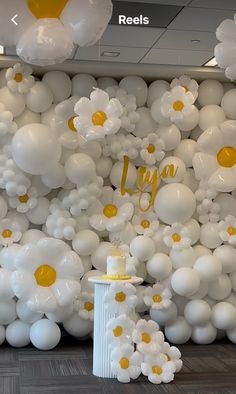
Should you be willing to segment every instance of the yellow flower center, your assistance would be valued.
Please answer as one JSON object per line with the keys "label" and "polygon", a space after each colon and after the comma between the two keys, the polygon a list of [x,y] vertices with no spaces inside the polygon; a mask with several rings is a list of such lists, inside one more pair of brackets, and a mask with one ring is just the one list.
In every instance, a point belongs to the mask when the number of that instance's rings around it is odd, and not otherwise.
{"label": "yellow flower center", "polygon": [[120,326],[116,326],[113,330],[113,334],[115,337],[119,337],[121,336],[123,332],[123,328]]}
{"label": "yellow flower center", "polygon": [[155,146],[153,144],[149,144],[147,148],[148,153],[150,153],[150,154],[155,152]]}
{"label": "yellow flower center", "polygon": [[34,274],[36,281],[39,286],[46,287],[53,285],[56,280],[56,276],[57,276],[55,269],[48,265],[42,265],[38,267]]}
{"label": "yellow flower center", "polygon": [[29,199],[29,197],[26,193],[25,195],[19,196],[18,199],[21,203],[27,203]]}
{"label": "yellow flower center", "polygon": [[142,335],[142,342],[143,342],[147,344],[151,342],[151,337],[149,333],[144,332]]}
{"label": "yellow flower center", "polygon": [[103,212],[104,216],[107,216],[105,217],[109,218],[113,217],[117,215],[118,210],[116,206],[112,204],[106,204],[108,205],[104,206]]}
{"label": "yellow flower center", "polygon": [[172,236],[173,241],[176,242],[180,242],[181,241],[181,237],[178,233],[174,233]]}
{"label": "yellow flower center", "polygon": [[23,78],[23,77],[22,73],[16,73],[14,79],[17,83],[18,83],[22,82]]}
{"label": "yellow flower center", "polygon": [[162,301],[162,297],[159,295],[154,295],[152,298],[155,303],[160,303]]}
{"label": "yellow flower center", "polygon": [[183,110],[184,106],[184,103],[180,100],[178,100],[173,103],[173,108],[174,110],[179,112]]}
{"label": "yellow flower center", "polygon": [[236,235],[236,228],[232,226],[228,227],[227,231],[230,236],[232,236]]}
{"label": "yellow flower center", "polygon": [[121,368],[123,369],[127,369],[129,366],[129,360],[126,358],[124,357],[120,359],[119,363]]}
{"label": "yellow flower center", "polygon": [[118,303],[119,301],[120,303],[125,301],[126,297],[125,293],[121,292],[117,293],[116,292],[115,299]]}
{"label": "yellow flower center", "polygon": [[89,312],[93,310],[94,308],[93,303],[92,303],[88,301],[84,303],[84,309]]}
{"label": "yellow flower center", "polygon": [[233,147],[222,147],[224,148],[220,149],[217,155],[217,159],[220,166],[229,168],[234,166],[236,163],[236,149]]}
{"label": "yellow flower center", "polygon": [[150,221],[146,219],[145,219],[141,221],[141,224],[144,229],[151,227],[150,226]]}
{"label": "yellow flower center", "polygon": [[71,131],[76,132],[77,131],[74,125],[74,122],[75,116],[71,117],[68,121],[68,126]]}
{"label": "yellow flower center", "polygon": [[154,365],[152,368],[152,373],[157,375],[161,375],[162,373],[162,368],[158,365]]}
{"label": "yellow flower center", "polygon": [[38,19],[43,18],[59,18],[62,12],[68,1],[69,0],[28,0],[28,7],[33,15]]}
{"label": "yellow flower center", "polygon": [[3,238],[10,238],[12,235],[12,231],[8,229],[4,229],[6,230],[3,230],[2,234]]}
{"label": "yellow flower center", "polygon": [[93,113],[92,117],[92,121],[95,126],[103,126],[107,119],[107,116],[105,112],[101,111],[96,111],[98,112]]}

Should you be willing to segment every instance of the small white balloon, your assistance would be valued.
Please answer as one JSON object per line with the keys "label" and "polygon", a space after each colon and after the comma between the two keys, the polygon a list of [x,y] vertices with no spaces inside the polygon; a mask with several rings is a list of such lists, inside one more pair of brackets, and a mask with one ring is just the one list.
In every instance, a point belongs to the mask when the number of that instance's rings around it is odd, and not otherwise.
{"label": "small white balloon", "polygon": [[11,323],[17,318],[16,309],[16,304],[15,300],[11,299],[9,300],[1,300],[0,303],[0,325],[7,325]]}
{"label": "small white balloon", "polygon": [[51,321],[47,319],[42,319],[37,321],[31,326],[30,333],[30,339],[32,343],[37,349],[42,350],[50,350],[57,346],[61,338],[61,332],[59,327],[56,323]]}
{"label": "small white balloon", "polygon": [[208,295],[213,299],[219,301],[224,299],[228,297],[231,292],[232,288],[232,285],[229,276],[225,274],[221,274],[216,281],[212,283],[209,283]]}
{"label": "small white balloon", "polygon": [[36,312],[31,310],[27,305],[27,304],[28,303],[21,299],[22,300],[18,300],[16,304],[16,309],[17,315],[21,321],[25,322],[26,323],[31,324],[43,318],[43,313]]}
{"label": "small white balloon", "polygon": [[70,95],[72,90],[71,81],[69,77],[65,72],[61,71],[48,71],[48,72],[44,74],[42,81],[49,87],[53,95],[53,101],[54,103],[58,103],[62,101],[67,99]]}
{"label": "small white balloon", "polygon": [[48,199],[44,197],[39,197],[38,200],[37,206],[26,213],[26,215],[30,222],[36,225],[41,225],[45,224],[47,217],[49,214],[49,207],[50,203]]}
{"label": "small white balloon", "polygon": [[18,319],[17,320],[10,324],[6,329],[6,339],[8,343],[12,346],[16,348],[21,348],[27,346],[30,342],[30,331],[31,325],[22,321]]}
{"label": "small white balloon", "polygon": [[227,118],[231,119],[236,120],[236,88],[234,89],[232,89],[225,93],[223,97],[221,102],[221,106],[223,109],[225,113]]}
{"label": "small white balloon", "polygon": [[173,124],[166,126],[160,125],[159,127],[158,125],[157,131],[160,136],[163,140],[165,144],[165,150],[169,152],[176,148],[179,144],[181,140],[181,134],[178,128]]}
{"label": "small white balloon", "polygon": [[[122,179],[123,169],[123,163],[119,162],[116,162],[113,166],[111,170],[110,176],[110,180],[113,186],[120,188]],[[134,165],[130,161],[128,168],[126,180],[126,187],[129,188],[134,187],[135,184],[137,179],[137,171]]]}
{"label": "small white balloon", "polygon": [[96,249],[99,245],[99,238],[97,234],[93,231],[89,230],[85,230],[78,232],[75,236],[72,242],[72,246],[75,251],[80,255],[83,256],[87,256],[92,254]]}
{"label": "small white balloon", "polygon": [[80,186],[82,186],[94,180],[94,179],[96,175],[96,168],[95,163],[88,155],[81,153],[78,153],[71,155],[65,164],[65,172],[70,181]]}
{"label": "small white balloon", "polygon": [[19,116],[14,119],[14,120],[17,124],[18,128],[20,128],[28,124],[33,123],[40,123],[41,118],[39,113],[36,113],[27,108],[25,108],[24,112]]}
{"label": "small white balloon", "polygon": [[148,274],[159,281],[167,277],[168,277],[172,270],[172,264],[171,260],[168,255],[167,255],[163,253],[155,253],[147,262],[146,266]]}
{"label": "small white balloon", "polygon": [[196,343],[202,345],[206,345],[211,343],[215,340],[217,335],[217,331],[215,327],[209,322],[204,325],[198,326],[193,327],[191,339]]}
{"label": "small white balloon", "polygon": [[120,88],[124,89],[129,94],[133,94],[136,98],[136,102],[138,107],[140,107],[144,106],[147,100],[148,88],[146,83],[144,79],[138,76],[127,76],[122,79],[119,84]]}
{"label": "small white balloon", "polygon": [[156,99],[161,99],[161,98],[165,92],[170,90],[170,85],[167,81],[163,80],[156,80],[149,85],[148,91],[147,106],[150,107]]}
{"label": "small white balloon", "polygon": [[204,106],[213,104],[218,105],[220,104],[224,93],[224,89],[222,83],[216,80],[205,80],[200,84],[198,92],[198,101],[202,107]]}
{"label": "small white balloon", "polygon": [[209,305],[206,301],[198,299],[190,301],[186,304],[184,311],[184,316],[188,323],[194,326],[197,325],[201,325],[205,324],[210,320],[211,316],[211,309]]}
{"label": "small white balloon", "polygon": [[161,110],[162,104],[162,102],[160,98],[154,101],[151,106],[151,115],[154,120],[158,123],[163,126],[170,126],[171,124],[171,123],[170,119],[164,116]]}
{"label": "small white balloon", "polygon": [[191,268],[187,267],[184,267],[177,269],[172,276],[171,280],[171,284],[174,291],[178,294],[187,297],[192,295],[196,292],[197,292],[200,286],[200,277],[199,273]]}
{"label": "small white balloon", "polygon": [[87,97],[89,97],[93,89],[97,87],[97,83],[94,77],[88,74],[76,74],[72,79],[72,96]]}
{"label": "small white balloon", "polygon": [[215,105],[206,105],[200,110],[199,115],[199,124],[200,128],[204,131],[209,127],[219,126],[219,125],[225,121],[225,113],[223,109],[219,106]]}
{"label": "small white balloon", "polygon": [[151,319],[158,323],[160,326],[164,326],[165,325],[170,324],[176,320],[177,316],[177,309],[176,305],[172,302],[170,306],[167,308],[159,310],[157,309],[151,308],[150,311],[150,315]]}
{"label": "small white balloon", "polygon": [[166,168],[171,168],[172,165],[173,169],[174,169],[173,174],[170,170],[164,177],[162,177],[163,182],[168,183],[174,183],[183,181],[184,177],[186,173],[186,168],[185,164],[183,160],[177,157],[173,156],[169,156],[162,160],[159,166],[159,173],[162,174],[165,172]]}
{"label": "small white balloon", "polygon": [[190,325],[185,319],[184,317],[180,316],[178,316],[176,320],[170,324],[167,325],[164,330],[166,338],[172,343],[175,344],[183,344],[187,342],[190,338],[192,333],[192,329]]}
{"label": "small white balloon", "polygon": [[49,109],[52,104],[53,100],[53,95],[51,90],[45,83],[37,81],[27,94],[26,97],[26,104],[29,109],[34,112],[38,113],[43,112]]}
{"label": "small white balloon", "polygon": [[118,83],[114,78],[110,77],[101,77],[97,79],[97,85],[99,89],[105,90],[109,87],[113,87],[118,85]]}
{"label": "small white balloon", "polygon": [[49,168],[47,173],[43,174],[41,178],[43,183],[49,188],[52,189],[56,189],[62,187],[66,180],[66,177],[64,167],[60,163],[56,163],[53,167]]}
{"label": "small white balloon", "polygon": [[213,255],[221,262],[222,266],[222,273],[226,273],[228,274],[232,272],[236,271],[235,263],[236,259],[236,250],[233,246],[227,245],[224,245],[220,246],[214,250]]}
{"label": "small white balloon", "polygon": [[66,331],[71,335],[76,338],[82,338],[88,335],[92,332],[93,327],[93,323],[89,320],[82,319],[78,314],[76,311],[72,316],[72,317],[62,323]]}
{"label": "small white balloon", "polygon": [[111,158],[102,156],[96,162],[96,167],[97,175],[103,177],[101,178],[106,179],[110,174],[112,167],[113,163]]}
{"label": "small white balloon", "polygon": [[212,322],[215,327],[222,330],[229,330],[236,326],[236,308],[231,303],[225,302],[218,302],[212,309]]}
{"label": "small white balloon", "polygon": [[204,246],[210,249],[213,249],[221,245],[222,244],[222,240],[221,239],[218,232],[218,223],[208,222],[201,226],[200,239],[200,243]]}
{"label": "small white balloon", "polygon": [[194,265],[194,268],[199,274],[202,282],[214,282],[218,279],[222,272],[222,265],[219,259],[213,255],[207,255],[199,256]]}
{"label": "small white balloon", "polygon": [[184,162],[186,167],[192,167],[192,159],[194,154],[198,151],[198,147],[196,141],[195,141],[191,139],[183,139],[174,151],[174,156],[178,157],[179,158]]}
{"label": "small white balloon", "polygon": [[155,246],[154,241],[150,238],[146,236],[137,236],[131,241],[130,246],[130,253],[140,261],[145,261],[151,258],[153,255],[155,251]]}

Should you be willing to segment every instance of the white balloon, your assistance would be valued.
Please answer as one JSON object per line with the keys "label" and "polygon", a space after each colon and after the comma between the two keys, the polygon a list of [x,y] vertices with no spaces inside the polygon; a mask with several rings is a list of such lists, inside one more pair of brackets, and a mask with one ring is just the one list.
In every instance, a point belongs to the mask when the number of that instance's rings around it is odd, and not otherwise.
{"label": "white balloon", "polygon": [[182,119],[175,122],[177,127],[182,131],[184,132],[185,138],[187,138],[186,132],[190,132],[192,130],[198,125],[199,119],[199,111],[196,107],[195,104],[190,114],[186,116]]}
{"label": "white balloon", "polygon": [[54,166],[48,169],[48,172],[42,175],[41,179],[44,185],[51,189],[55,189],[59,188],[63,186],[66,180],[66,177],[64,167],[60,163],[56,163]]}
{"label": "white balloon", "polygon": [[222,330],[229,330],[236,326],[236,308],[232,304],[225,302],[218,302],[212,309],[212,322],[215,327]]}
{"label": "white balloon", "polygon": [[39,113],[36,113],[27,108],[25,108],[24,112],[19,116],[14,119],[14,120],[17,124],[18,128],[20,128],[30,123],[40,123],[40,120],[41,118]]}
{"label": "white balloon", "polygon": [[1,325],[0,328],[0,345],[2,345],[5,340],[5,330],[4,326]]}
{"label": "white balloon", "polygon": [[30,339],[32,343],[37,349],[42,350],[50,350],[57,346],[61,338],[61,333],[60,329],[57,324],[47,319],[42,319],[37,321],[31,326],[30,333]]}
{"label": "white balloon", "polygon": [[179,144],[181,140],[181,134],[178,128],[173,124],[172,125],[166,126],[160,125],[162,126],[158,126],[157,131],[160,136],[163,140],[165,144],[165,150],[169,152],[176,148]]}
{"label": "white balloon", "polygon": [[178,183],[173,183],[164,186],[159,190],[156,196],[154,204],[154,209],[159,217],[164,223],[171,224],[178,222],[183,223],[190,219],[195,210],[196,206],[196,199],[192,191],[186,186],[182,184]]}
{"label": "white balloon", "polygon": [[176,269],[183,267],[187,267],[192,268],[196,259],[196,255],[194,250],[192,247],[188,247],[188,248],[181,249],[173,248],[172,249],[169,255],[171,259],[173,264],[173,268]]}
{"label": "white balloon", "polygon": [[222,107],[225,113],[227,118],[235,120],[236,118],[236,107],[235,109],[236,103],[236,88],[234,89],[232,89],[225,93],[222,99],[221,104]]}
{"label": "white balloon", "polygon": [[11,112],[12,113],[14,118],[18,117],[24,112],[25,108],[25,100],[24,95],[18,94],[20,93],[13,93],[7,88],[9,87],[2,87],[0,90],[0,102],[5,104],[4,105],[6,110]]}
{"label": "white balloon", "polygon": [[109,87],[117,86],[118,84],[118,83],[114,78],[110,77],[99,77],[97,80],[97,84],[98,88],[103,89],[101,90],[105,90]]}
{"label": "white balloon", "polygon": [[213,325],[209,322],[207,324],[199,326],[193,327],[192,335],[191,338],[194,342],[198,344],[205,345],[212,343],[216,338],[217,334],[217,331]]}
{"label": "white balloon", "polygon": [[42,123],[47,126],[51,127],[51,124],[52,126],[54,121],[55,123],[55,116],[56,118],[55,110],[56,104],[52,104],[49,109],[41,113],[41,123]]}
{"label": "white balloon", "polygon": [[193,295],[199,289],[200,285],[200,276],[197,271],[193,270],[192,268],[186,267],[182,267],[178,269],[177,269],[172,276],[171,280],[171,284],[173,289],[177,294],[188,297],[189,296]]}
{"label": "white balloon", "polygon": [[151,258],[153,255],[155,251],[155,246],[154,241],[150,238],[146,236],[141,236],[141,235],[136,237],[131,241],[130,246],[130,253],[140,261],[145,261]]}
{"label": "white balloon", "polygon": [[106,179],[109,175],[111,171],[113,163],[111,158],[102,156],[96,162],[96,169],[97,175],[103,177],[101,178]]}
{"label": "white balloon", "polygon": [[201,106],[210,105],[212,104],[219,105],[223,96],[224,92],[223,86],[219,81],[215,80],[205,80],[200,84],[198,92],[198,102],[199,102]]}
{"label": "white balloon", "polygon": [[93,89],[97,87],[97,83],[94,77],[88,74],[76,74],[72,79],[72,94],[73,96],[86,97],[90,97],[90,95],[93,90]]}
{"label": "white balloon", "polygon": [[88,281],[89,277],[101,276],[105,275],[106,270],[105,272],[104,272],[97,270],[92,270],[90,271],[89,271],[85,274],[84,275],[81,280],[81,291],[83,292],[94,293],[94,283]]}
{"label": "white balloon", "polygon": [[0,268],[0,297],[1,301],[6,300],[13,298],[15,294],[14,293],[11,287],[11,271],[8,270],[4,268]]}
{"label": "white balloon", "polygon": [[18,222],[21,227],[21,229],[22,233],[29,229],[29,222],[25,215],[25,214],[17,212],[18,211],[13,210],[12,211],[8,211],[7,217],[13,222]]}
{"label": "white balloon", "polygon": [[216,105],[205,105],[199,112],[199,125],[200,127],[203,131],[210,127],[218,126],[225,121],[225,113],[224,111],[220,106]]}
{"label": "white balloon", "polygon": [[206,282],[214,282],[218,279],[222,272],[222,265],[219,259],[213,255],[207,255],[199,256],[194,265],[194,270],[195,270],[199,273],[201,281]]}
{"label": "white balloon", "polygon": [[196,292],[190,296],[189,295],[189,299],[194,300],[205,298],[208,293],[209,286],[208,283],[202,282],[200,282],[200,286],[197,292]]}
{"label": "white balloon", "polygon": [[60,323],[66,320],[70,319],[73,313],[73,304],[72,304],[65,306],[57,308],[57,309],[55,312],[51,313],[47,313],[46,316],[49,320],[54,321],[52,322]]}
{"label": "white balloon", "polygon": [[161,310],[152,308],[150,310],[150,315],[151,319],[158,323],[159,325],[163,326],[167,324],[172,324],[170,323],[174,322],[177,317],[177,309],[176,305],[172,302],[170,306],[168,308],[162,309]]}
{"label": "white balloon", "polygon": [[170,257],[163,253],[155,253],[147,262],[146,266],[148,274],[159,281],[167,277],[168,277],[172,270],[172,263]]}
{"label": "white balloon", "polygon": [[7,203],[3,197],[1,195],[0,198],[0,219],[6,218],[4,217],[7,215],[8,207]]}
{"label": "white balloon", "polygon": [[210,255],[212,254],[211,250],[204,246],[199,244],[200,245],[195,245],[193,248],[196,254],[197,258],[204,255]]}
{"label": "white balloon", "polygon": [[208,222],[201,226],[200,241],[200,243],[210,249],[213,249],[221,245],[222,243],[222,241],[218,233],[218,223]]}
{"label": "white balloon", "polygon": [[155,121],[152,117],[149,109],[145,107],[142,107],[137,109],[137,113],[138,113],[140,118],[139,119],[137,123],[135,124],[135,128],[133,132],[134,135],[141,138],[145,137],[149,134],[155,132],[157,128],[157,125]]}
{"label": "white balloon", "polygon": [[189,301],[188,298],[183,297],[178,295],[174,295],[172,299],[172,302],[177,306],[178,314],[178,315],[183,316],[184,314],[184,309],[186,305]]}
{"label": "white balloon", "polygon": [[236,291],[236,271],[235,271],[229,275],[231,281],[232,287],[233,290]]}
{"label": "white balloon", "polygon": [[65,164],[65,172],[70,181],[80,186],[82,186],[94,180],[94,179],[96,175],[96,167],[94,162],[89,156],[82,153],[78,153],[71,155]]}
{"label": "white balloon", "polygon": [[1,300],[0,303],[0,325],[7,325],[11,323],[17,318],[16,311],[16,304],[15,300],[11,299],[9,300]]}
{"label": "white balloon", "polygon": [[185,227],[186,227],[190,235],[191,239],[191,245],[193,245],[199,240],[200,236],[200,226],[196,219],[190,219],[189,221],[185,223]]}
{"label": "white balloon", "polygon": [[8,343],[12,346],[16,348],[21,348],[27,346],[30,342],[30,331],[31,325],[24,322],[18,319],[17,320],[10,324],[6,329],[6,339]]}
{"label": "white balloon", "polygon": [[226,273],[228,274],[232,272],[236,271],[235,260],[236,262],[236,249],[233,247],[229,245],[224,245],[220,246],[214,250],[213,255],[221,262],[222,266],[222,273]]}
{"label": "white balloon", "polygon": [[209,305],[206,301],[198,299],[190,301],[186,304],[184,311],[184,316],[188,323],[194,326],[197,325],[201,325],[205,324],[210,320],[211,316],[211,309]]}
{"label": "white balloon", "polygon": [[83,256],[87,256],[92,254],[96,249],[99,245],[99,238],[97,234],[93,231],[89,230],[85,230],[78,232],[75,236],[72,242],[72,246],[75,251],[80,255]]}
{"label": "white balloon", "polygon": [[93,327],[93,323],[89,320],[82,319],[78,314],[79,313],[74,313],[71,318],[70,318],[62,323],[66,331],[71,335],[76,338],[82,338],[88,335],[92,332]]}
{"label": "white balloon", "polygon": [[14,259],[17,253],[20,249],[22,247],[18,244],[14,243],[13,244],[7,247],[0,250],[0,257],[1,265],[2,267],[7,269],[8,270],[13,271],[15,270]]}
{"label": "white balloon", "polygon": [[138,76],[128,76],[121,79],[121,80],[119,84],[120,88],[124,89],[128,94],[133,94],[136,98],[136,102],[138,107],[140,107],[144,106],[147,100],[148,88],[146,83],[144,79]]}
{"label": "white balloon", "polygon": [[196,141],[195,141],[191,139],[183,139],[174,151],[174,156],[175,156],[179,158],[184,162],[186,167],[192,167],[192,159],[194,154],[198,151],[198,147]]}
{"label": "white balloon", "polygon": [[166,167],[174,166],[175,170],[174,171],[174,176],[169,172],[166,177],[162,178],[163,182],[168,183],[173,183],[180,182],[183,180],[186,173],[186,168],[185,164],[183,160],[177,157],[173,156],[169,156],[162,160],[159,166],[159,173],[162,174]]}
{"label": "white balloon", "polygon": [[17,131],[12,140],[12,155],[17,165],[24,171],[30,174],[37,175],[48,173],[48,169],[59,161],[61,154],[61,146],[57,140],[53,130],[42,124],[30,124],[25,126],[24,126]]}
{"label": "white balloon", "polygon": [[162,114],[161,108],[162,104],[161,99],[157,99],[152,103],[151,108],[151,114],[154,120],[161,125],[165,126],[169,126],[171,125],[171,121]]}
{"label": "white balloon", "polygon": [[[123,163],[119,162],[116,162],[113,166],[110,173],[110,180],[113,186],[120,188],[122,179],[123,169]],[[128,171],[127,170],[126,186],[127,188],[131,188],[135,185],[137,178],[137,171],[133,163],[129,162]]]}
{"label": "white balloon", "polygon": [[190,339],[192,332],[192,328],[182,316],[178,316],[176,320],[172,323],[167,325],[164,330],[166,338],[172,343],[175,344],[182,344],[186,343]]}
{"label": "white balloon", "polygon": [[96,248],[92,254],[91,257],[92,264],[97,270],[106,272],[107,266],[107,258],[110,254],[111,255],[113,247],[111,243],[109,242],[102,242],[98,245],[96,245]]}
{"label": "white balloon", "polygon": [[148,91],[147,106],[150,107],[152,106],[153,102],[157,99],[161,99],[161,98],[165,92],[170,90],[170,85],[167,81],[163,80],[156,80],[149,85]]}
{"label": "white balloon", "polygon": [[228,275],[224,274],[221,274],[215,282],[209,284],[208,294],[212,299],[217,300],[222,300],[229,296],[230,292],[231,294],[232,285]]}
{"label": "white balloon", "polygon": [[58,103],[62,101],[67,99],[71,94],[72,87],[70,78],[69,77],[65,72],[61,71],[49,71],[43,75],[42,81],[50,88],[50,89],[53,95],[53,101],[54,103]]}
{"label": "white balloon", "polygon": [[128,222],[129,223],[126,223],[125,227],[122,231],[118,232],[111,232],[109,235],[109,241],[115,243],[117,242],[117,240],[121,243],[130,244],[132,240],[136,237],[136,232],[132,224]]}
{"label": "white balloon", "polygon": [[27,305],[27,304],[28,303],[23,300],[18,300],[16,304],[16,309],[17,315],[21,321],[25,322],[26,323],[31,324],[39,320],[43,317],[43,313],[36,312],[31,310]]}
{"label": "white balloon", "polygon": [[46,221],[47,217],[49,214],[49,207],[50,203],[48,199],[44,197],[39,197],[38,200],[38,202],[35,208],[32,209],[27,212],[26,215],[30,222],[36,225],[43,225]]}
{"label": "white balloon", "polygon": [[[230,341],[235,344],[236,342],[236,326],[231,329],[226,331],[227,336]],[[0,342],[1,344],[1,339]]]}
{"label": "white balloon", "polygon": [[236,216],[236,198],[230,194],[226,193],[221,193],[215,198],[214,202],[220,205],[220,211],[219,213],[220,219],[224,219],[226,216],[231,215]]}

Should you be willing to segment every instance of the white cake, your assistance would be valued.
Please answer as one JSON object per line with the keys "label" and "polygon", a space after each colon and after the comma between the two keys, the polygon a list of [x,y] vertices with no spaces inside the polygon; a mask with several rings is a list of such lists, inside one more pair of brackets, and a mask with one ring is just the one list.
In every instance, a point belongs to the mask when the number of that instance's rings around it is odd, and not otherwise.
{"label": "white cake", "polygon": [[131,278],[126,272],[126,258],[121,249],[116,248],[112,250],[112,255],[108,256],[107,259],[107,273],[106,277],[107,279],[118,280],[126,280]]}

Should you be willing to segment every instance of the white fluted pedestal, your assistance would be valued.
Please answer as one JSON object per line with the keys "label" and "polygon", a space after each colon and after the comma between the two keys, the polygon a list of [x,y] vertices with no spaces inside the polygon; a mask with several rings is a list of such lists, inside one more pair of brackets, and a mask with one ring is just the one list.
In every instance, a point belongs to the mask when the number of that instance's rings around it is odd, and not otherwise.
{"label": "white fluted pedestal", "polygon": [[[90,277],[88,280],[91,282],[95,283],[95,292],[94,315],[94,324],[93,347],[93,374],[98,377],[109,378],[115,378],[114,374],[112,374],[111,369],[111,349],[106,334],[106,326],[108,321],[112,318],[116,317],[116,314],[109,313],[106,309],[104,303],[104,298],[105,294],[109,291],[110,284],[119,281],[110,280],[106,280],[101,277]],[[132,277],[132,278],[128,280],[123,280],[119,282],[126,283],[130,283],[134,285],[138,285],[142,283],[144,279],[136,277]]]}

